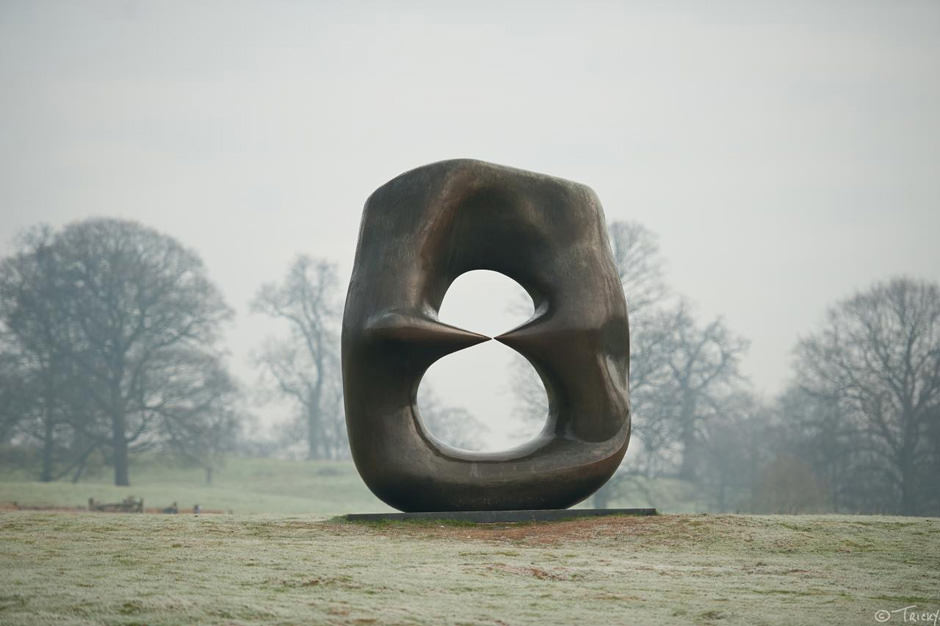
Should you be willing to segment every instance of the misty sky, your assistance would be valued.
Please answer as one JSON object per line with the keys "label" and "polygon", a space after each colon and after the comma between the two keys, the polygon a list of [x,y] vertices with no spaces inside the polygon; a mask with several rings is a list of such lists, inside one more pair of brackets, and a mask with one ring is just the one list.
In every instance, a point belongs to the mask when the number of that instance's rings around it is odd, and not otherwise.
{"label": "misty sky", "polygon": [[[0,6],[0,253],[9,253],[14,234],[39,221],[60,225],[89,216],[127,217],[155,227],[198,251],[239,317],[229,332],[233,364],[244,380],[254,381],[247,354],[277,327],[248,313],[246,304],[260,283],[280,278],[297,252],[334,259],[345,281],[351,267],[362,203],[376,187],[405,170],[444,158],[471,157],[560,176],[593,186],[611,219],[637,219],[659,234],[671,285],[694,301],[703,318],[722,314],[731,328],[752,341],[744,368],[757,390],[769,395],[784,387],[795,340],[819,324],[827,306],[874,282],[900,273],[940,281],[940,2],[473,2],[3,2]],[[507,295],[488,289],[459,301],[469,319],[505,309]],[[478,411],[502,410],[488,394],[475,393]],[[458,397],[457,381],[443,377],[438,396]]]}

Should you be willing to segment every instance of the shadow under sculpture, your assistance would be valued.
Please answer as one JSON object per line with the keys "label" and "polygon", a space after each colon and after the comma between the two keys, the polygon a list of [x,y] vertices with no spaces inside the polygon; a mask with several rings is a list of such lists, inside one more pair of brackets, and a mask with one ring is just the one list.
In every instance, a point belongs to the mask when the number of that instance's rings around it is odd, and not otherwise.
{"label": "shadow under sculpture", "polygon": [[[626,451],[631,430],[628,396],[629,339],[626,303],[608,242],[602,208],[594,192],[586,186],[553,177],[472,160],[452,160],[427,165],[398,176],[375,191],[365,203],[354,267],[346,301],[342,335],[342,357],[347,426],[353,459],[367,486],[388,505],[407,512],[567,508],[589,496],[611,477]],[[534,440],[506,452],[482,453],[455,449],[434,438],[420,423],[416,402],[417,388],[428,367],[443,356],[490,339],[438,321],[437,314],[446,291],[459,274],[478,269],[497,271],[517,281],[533,299],[536,311],[525,324],[494,339],[521,353],[538,371],[548,395],[549,413],[545,428]]]}

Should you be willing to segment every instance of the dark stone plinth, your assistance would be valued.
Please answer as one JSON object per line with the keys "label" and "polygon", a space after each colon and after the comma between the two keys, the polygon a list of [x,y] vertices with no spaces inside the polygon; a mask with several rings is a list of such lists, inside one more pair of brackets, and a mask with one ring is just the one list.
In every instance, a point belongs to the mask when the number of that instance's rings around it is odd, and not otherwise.
{"label": "dark stone plinth", "polygon": [[455,511],[402,513],[348,514],[342,517],[347,521],[394,521],[437,520],[476,523],[508,523],[558,521],[581,518],[623,515],[634,516],[650,516],[658,514],[656,508],[615,508],[613,509],[554,509],[532,510],[476,511]]}

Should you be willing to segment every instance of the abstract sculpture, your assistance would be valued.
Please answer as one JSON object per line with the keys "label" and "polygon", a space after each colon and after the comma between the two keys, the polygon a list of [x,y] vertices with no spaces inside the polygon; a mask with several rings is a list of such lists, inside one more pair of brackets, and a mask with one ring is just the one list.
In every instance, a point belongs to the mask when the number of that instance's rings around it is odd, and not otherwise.
{"label": "abstract sculpture", "polygon": [[[612,259],[601,205],[590,188],[566,180],[472,160],[453,160],[431,164],[400,175],[374,192],[365,205],[343,322],[342,355],[347,427],[353,458],[366,484],[382,501],[405,512],[566,508],[584,499],[605,483],[617,468],[628,445],[630,429],[628,394],[629,347],[627,313],[622,287]],[[525,356],[540,375],[549,399],[549,417],[539,437],[515,449],[497,453],[476,453],[452,448],[430,436],[418,419],[416,396],[421,378],[432,363],[443,356],[490,339],[437,321],[437,314],[447,288],[460,274],[477,269],[493,270],[516,280],[536,303],[534,316],[520,327],[494,338]]]}

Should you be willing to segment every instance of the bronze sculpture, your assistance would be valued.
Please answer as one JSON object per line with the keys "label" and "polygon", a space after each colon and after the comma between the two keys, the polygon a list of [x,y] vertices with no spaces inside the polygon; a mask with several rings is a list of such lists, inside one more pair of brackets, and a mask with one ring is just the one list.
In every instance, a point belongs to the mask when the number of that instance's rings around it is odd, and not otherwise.
{"label": "bronze sculpture", "polygon": [[[403,511],[443,511],[565,508],[583,500],[605,483],[619,465],[629,442],[630,420],[628,397],[629,344],[627,314],[622,287],[613,263],[600,202],[588,187],[553,177],[472,160],[453,160],[435,163],[404,173],[376,190],[366,201],[343,320],[342,357],[348,435],[355,463],[366,484],[384,502]],[[503,453],[477,453],[454,449],[433,438],[420,424],[416,404],[417,386],[428,367],[440,357],[490,339],[437,321],[437,313],[446,291],[457,275],[476,269],[494,270],[515,279],[536,303],[534,316],[520,327],[494,338],[524,355],[539,373],[549,397],[549,415],[545,428],[535,440]]]}

